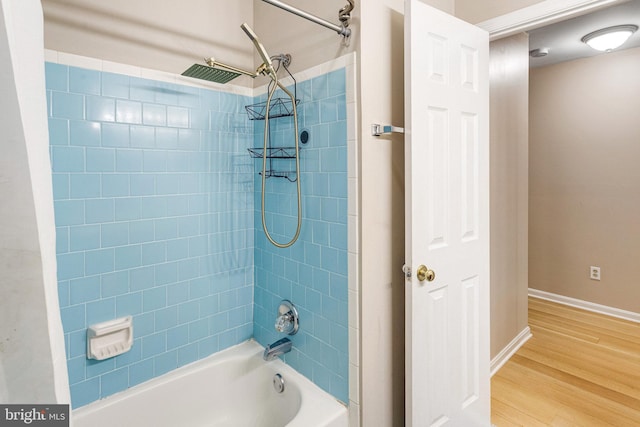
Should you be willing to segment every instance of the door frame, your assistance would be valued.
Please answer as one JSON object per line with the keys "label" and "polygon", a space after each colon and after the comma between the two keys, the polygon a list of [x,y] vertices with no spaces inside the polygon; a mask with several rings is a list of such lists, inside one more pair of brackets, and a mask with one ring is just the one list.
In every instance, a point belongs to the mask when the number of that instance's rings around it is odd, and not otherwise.
{"label": "door frame", "polygon": [[490,41],[500,39],[521,32],[530,30],[566,20],[604,8],[622,3],[626,0],[545,0],[541,2],[476,24],[475,25],[488,31],[490,35]]}

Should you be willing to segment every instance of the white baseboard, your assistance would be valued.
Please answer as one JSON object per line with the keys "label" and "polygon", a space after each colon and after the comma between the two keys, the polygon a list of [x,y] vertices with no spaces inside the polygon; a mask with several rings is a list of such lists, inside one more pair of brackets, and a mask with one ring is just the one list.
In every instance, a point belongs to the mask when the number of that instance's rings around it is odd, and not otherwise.
{"label": "white baseboard", "polygon": [[573,298],[551,293],[544,291],[529,288],[528,292],[529,296],[554,302],[582,309],[589,311],[607,315],[618,318],[638,323],[640,323],[640,313],[633,312],[620,309]]}
{"label": "white baseboard", "polygon": [[532,335],[529,326],[527,326],[495,357],[491,361],[490,372],[490,376],[493,376],[517,351],[519,349],[530,339]]}

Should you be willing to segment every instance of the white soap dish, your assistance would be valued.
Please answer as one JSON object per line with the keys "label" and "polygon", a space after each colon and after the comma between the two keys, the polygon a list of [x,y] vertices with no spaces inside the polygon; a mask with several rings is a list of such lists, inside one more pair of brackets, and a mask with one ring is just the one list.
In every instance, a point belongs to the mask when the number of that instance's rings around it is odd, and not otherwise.
{"label": "white soap dish", "polygon": [[133,334],[132,315],[125,317],[100,323],[90,326],[87,330],[87,359],[103,360],[126,352],[130,350],[133,342]]}

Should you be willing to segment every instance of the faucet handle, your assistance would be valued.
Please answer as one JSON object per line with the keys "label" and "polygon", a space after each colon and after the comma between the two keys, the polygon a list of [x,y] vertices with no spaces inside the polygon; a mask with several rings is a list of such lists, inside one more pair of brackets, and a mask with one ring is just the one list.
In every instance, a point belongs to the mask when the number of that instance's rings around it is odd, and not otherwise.
{"label": "faucet handle", "polygon": [[299,325],[298,313],[295,307],[291,302],[287,300],[283,300],[280,305],[278,309],[278,315],[275,324],[275,328],[278,332],[293,335],[297,333]]}
{"label": "faucet handle", "polygon": [[291,312],[288,312],[277,317],[275,324],[275,328],[278,332],[283,333],[287,333],[293,329]]}

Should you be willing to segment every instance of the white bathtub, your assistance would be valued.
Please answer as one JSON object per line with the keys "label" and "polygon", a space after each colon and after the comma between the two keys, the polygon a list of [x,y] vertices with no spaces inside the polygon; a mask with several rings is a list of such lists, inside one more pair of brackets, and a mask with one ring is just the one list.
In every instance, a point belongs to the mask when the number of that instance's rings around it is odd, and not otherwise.
{"label": "white bathtub", "polygon": [[[263,348],[253,340],[241,344],[127,390],[73,411],[72,416],[73,427],[183,427],[217,426],[226,427],[321,427],[348,427],[347,409],[332,397],[279,359],[266,363],[262,358]],[[284,392],[280,394],[275,391],[272,381],[276,373],[281,374],[285,382]]]}

